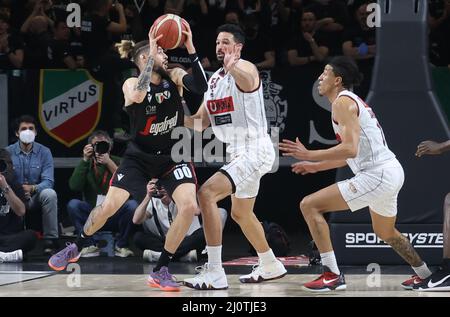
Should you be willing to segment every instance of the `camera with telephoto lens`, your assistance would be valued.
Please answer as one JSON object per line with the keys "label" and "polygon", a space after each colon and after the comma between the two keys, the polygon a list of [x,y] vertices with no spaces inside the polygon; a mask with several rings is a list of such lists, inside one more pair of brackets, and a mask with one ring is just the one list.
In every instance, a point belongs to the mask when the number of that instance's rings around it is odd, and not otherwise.
{"label": "camera with telephoto lens", "polygon": [[0,159],[0,173],[4,173],[8,170],[7,169],[8,166],[6,161],[2,159]]}
{"label": "camera with telephoto lens", "polygon": [[93,147],[94,147],[94,152],[101,155],[107,153],[109,153],[108,152],[110,148],[110,144],[106,141],[98,141],[100,142],[96,142]]}
{"label": "camera with telephoto lens", "polygon": [[161,192],[162,188],[161,187],[157,187],[157,188],[153,194],[152,197],[155,198],[161,199],[164,195]]}
{"label": "camera with telephoto lens", "polygon": [[156,182],[155,183],[151,182],[153,184],[155,184],[155,188],[153,192],[152,193],[151,197],[153,198],[157,198],[160,199],[164,196],[161,192],[161,190],[163,190],[162,186]]}

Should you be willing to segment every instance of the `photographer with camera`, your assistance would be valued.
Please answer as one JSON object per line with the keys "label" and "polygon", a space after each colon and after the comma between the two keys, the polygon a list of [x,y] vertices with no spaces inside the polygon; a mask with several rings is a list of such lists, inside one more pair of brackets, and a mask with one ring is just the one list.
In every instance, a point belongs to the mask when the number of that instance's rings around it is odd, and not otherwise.
{"label": "photographer with camera", "polygon": [[[134,213],[133,222],[138,225],[143,224],[144,232],[137,232],[134,238],[134,242],[137,247],[143,250],[143,260],[150,262],[157,262],[164,247],[167,232],[178,212],[175,203],[170,197],[165,189],[159,185],[157,179],[151,179],[147,186],[147,195]],[[195,216],[186,236],[182,241],[174,255],[174,260],[182,262],[197,262],[198,256],[205,249],[206,243],[203,229],[200,224],[199,217]],[[223,230],[227,217],[227,213],[225,209],[219,208]]]}
{"label": "photographer with camera", "polygon": [[23,190],[19,183],[17,183],[10,154],[6,149],[0,149],[0,263],[9,262],[21,262],[23,258],[23,253],[30,251],[34,248],[37,238],[34,232],[30,230],[24,231],[23,217],[26,213],[25,202],[25,195]]}
{"label": "photographer with camera", "polygon": [[[72,191],[82,192],[83,196],[83,200],[75,199],[70,200],[67,206],[68,213],[76,229],[77,233],[81,232],[86,221],[92,209],[102,203],[109,187],[111,178],[117,169],[121,158],[110,155],[113,143],[108,133],[104,131],[99,130],[93,132],[88,139],[88,143],[83,150],[83,158],[74,171],[69,180],[69,186]],[[118,233],[118,237],[116,245],[115,255],[121,257],[133,256],[133,252],[128,247],[128,240],[133,231],[134,227],[132,220],[134,212],[138,205],[136,201],[132,200],[128,200],[114,216],[109,219],[103,229],[109,231]],[[97,246],[95,237],[81,250],[81,257],[91,257],[100,255],[100,250]]]}
{"label": "photographer with camera", "polygon": [[[44,255],[52,254],[58,247],[57,243],[58,235],[58,216],[57,195],[53,188],[54,184],[54,166],[52,154],[49,148],[35,141],[37,135],[36,122],[34,117],[28,115],[24,115],[15,120],[15,135],[19,140],[15,143],[10,145],[6,148],[11,156],[18,183],[22,185],[23,190],[25,194],[27,213],[25,219],[27,227],[37,226],[35,222],[42,221],[42,226],[44,241]],[[42,212],[42,217],[39,213],[37,212]]]}

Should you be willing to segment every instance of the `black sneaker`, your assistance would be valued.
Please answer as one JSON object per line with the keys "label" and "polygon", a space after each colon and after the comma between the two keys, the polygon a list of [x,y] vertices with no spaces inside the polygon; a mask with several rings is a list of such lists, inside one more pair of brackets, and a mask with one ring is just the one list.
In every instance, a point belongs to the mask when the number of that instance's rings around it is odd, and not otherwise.
{"label": "black sneaker", "polygon": [[56,239],[47,239],[49,240],[44,240],[44,247],[43,254],[46,256],[51,256],[55,254],[58,250],[59,247]]}
{"label": "black sneaker", "polygon": [[441,267],[429,277],[423,281],[423,282],[413,286],[413,290],[422,292],[433,291],[450,291],[450,270]]}

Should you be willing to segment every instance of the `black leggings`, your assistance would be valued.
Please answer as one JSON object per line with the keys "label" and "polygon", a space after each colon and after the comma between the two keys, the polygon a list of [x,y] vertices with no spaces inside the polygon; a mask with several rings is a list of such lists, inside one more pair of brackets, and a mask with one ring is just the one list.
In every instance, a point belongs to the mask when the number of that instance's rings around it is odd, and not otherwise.
{"label": "black leggings", "polygon": [[[205,248],[206,242],[203,229],[201,227],[190,235],[185,237],[178,248],[174,256],[175,261],[176,260],[190,252],[192,250],[196,250],[200,252]],[[134,244],[142,250],[150,249],[150,250],[158,252],[162,252],[164,246],[165,240],[159,236],[149,232],[137,232],[134,237]]]}
{"label": "black leggings", "polygon": [[11,252],[20,249],[25,253],[30,251],[34,249],[35,245],[36,245],[37,237],[34,231],[30,230],[25,230],[27,231],[22,231],[14,234],[6,235],[0,235],[0,252]]}

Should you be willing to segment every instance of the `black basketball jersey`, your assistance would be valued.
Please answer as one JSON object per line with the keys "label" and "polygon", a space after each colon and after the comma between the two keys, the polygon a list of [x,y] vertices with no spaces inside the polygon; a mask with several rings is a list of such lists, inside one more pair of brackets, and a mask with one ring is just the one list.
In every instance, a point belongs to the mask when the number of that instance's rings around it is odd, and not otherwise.
{"label": "black basketball jersey", "polygon": [[175,83],[168,78],[163,78],[158,86],[151,83],[144,101],[138,104],[135,103],[125,108],[130,116],[130,121],[131,135],[135,143],[144,151],[148,153],[154,153],[161,151],[166,153],[170,152],[171,147],[179,140],[171,140],[171,132],[176,128],[184,125],[184,112],[181,98]]}

